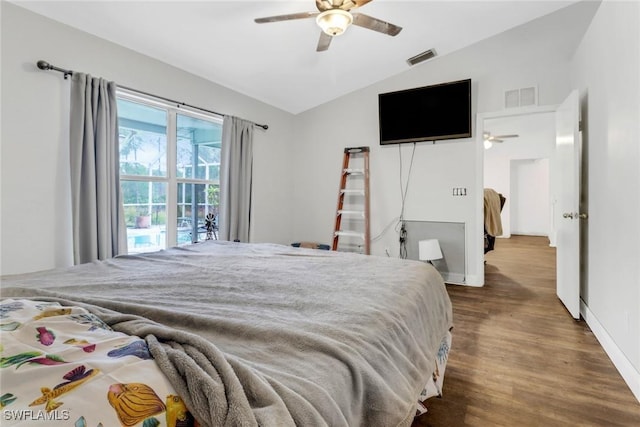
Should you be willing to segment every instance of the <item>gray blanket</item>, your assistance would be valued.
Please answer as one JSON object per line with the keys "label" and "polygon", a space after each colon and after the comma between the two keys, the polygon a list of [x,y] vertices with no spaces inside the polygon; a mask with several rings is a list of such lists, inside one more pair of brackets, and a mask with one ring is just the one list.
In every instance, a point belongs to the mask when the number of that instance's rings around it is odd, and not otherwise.
{"label": "gray blanket", "polygon": [[145,338],[156,361],[196,418],[205,426],[410,426],[419,394],[432,372],[439,344],[452,325],[451,305],[441,277],[433,267],[420,262],[265,244],[247,244],[223,242],[206,242],[151,254],[121,257],[64,269],[2,278],[2,297],[47,298],[88,308],[116,330]]}

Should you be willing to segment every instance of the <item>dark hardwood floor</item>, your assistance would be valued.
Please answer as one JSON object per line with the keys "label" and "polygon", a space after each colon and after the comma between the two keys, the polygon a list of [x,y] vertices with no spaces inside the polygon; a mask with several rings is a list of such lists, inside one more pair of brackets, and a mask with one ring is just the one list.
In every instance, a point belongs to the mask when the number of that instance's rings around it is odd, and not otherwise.
{"label": "dark hardwood floor", "polygon": [[412,427],[499,426],[640,426],[640,405],[584,321],[574,321],[555,295],[555,249],[549,247],[547,238],[514,236],[510,239],[498,239],[495,251],[486,254],[485,286],[481,288],[447,285],[453,303],[454,315],[453,342],[444,380],[443,397],[427,400],[429,412],[415,420]]}

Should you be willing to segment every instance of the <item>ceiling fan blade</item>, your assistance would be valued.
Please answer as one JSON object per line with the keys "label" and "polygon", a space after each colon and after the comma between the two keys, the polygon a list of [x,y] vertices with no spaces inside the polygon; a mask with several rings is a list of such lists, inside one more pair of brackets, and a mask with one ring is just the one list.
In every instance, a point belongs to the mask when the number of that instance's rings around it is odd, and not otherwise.
{"label": "ceiling fan blade", "polygon": [[483,137],[484,141],[492,142],[496,142],[500,143],[504,141],[503,140],[498,138],[500,138],[503,137],[499,135],[497,136],[493,136],[488,132],[484,132]]}
{"label": "ceiling fan blade", "polygon": [[392,36],[396,36],[403,28],[395,25],[370,16],[364,14],[358,13],[353,13],[353,25],[356,25],[362,27],[385,34]]}
{"label": "ceiling fan blade", "polygon": [[316,51],[319,52],[328,50],[328,49],[333,38],[333,37],[321,31]]}
{"label": "ceiling fan blade", "polygon": [[268,23],[299,19],[314,18],[320,13],[318,12],[302,12],[300,13],[288,14],[253,19],[257,23]]}

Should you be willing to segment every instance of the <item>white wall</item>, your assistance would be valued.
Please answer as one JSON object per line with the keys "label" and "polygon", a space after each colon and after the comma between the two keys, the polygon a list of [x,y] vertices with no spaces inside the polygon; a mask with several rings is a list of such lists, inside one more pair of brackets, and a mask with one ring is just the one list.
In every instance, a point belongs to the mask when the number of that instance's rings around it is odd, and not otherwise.
{"label": "white wall", "polygon": [[[555,116],[553,112],[541,112],[536,113],[484,119],[484,128],[494,135],[518,134],[518,138],[509,138],[500,143],[496,143],[489,149],[484,151],[484,186],[494,189],[505,196],[506,200],[502,213],[503,237],[508,237],[512,234],[540,235],[549,236],[551,224],[552,186],[555,179],[555,172],[549,169],[546,176],[531,176],[529,182],[522,182],[524,176],[520,176],[521,191],[512,185],[514,177],[519,178],[513,169],[514,165],[519,166],[521,174],[526,171],[521,168],[540,166],[540,160],[548,159],[550,164],[554,164],[555,138]],[[539,162],[525,163],[533,160]],[[513,228],[515,222],[517,228]]]}
{"label": "white wall", "polygon": [[612,354],[621,351],[616,364],[622,371],[627,367],[625,378],[639,400],[640,397],[640,128],[640,3],[604,1],[601,5],[572,62],[571,74],[573,85],[580,91],[583,108],[585,162],[587,173],[586,192],[583,196],[584,209],[589,214],[586,237],[588,241],[586,280],[581,290],[581,295],[593,323],[600,325],[604,337],[596,335],[603,341],[611,340],[613,346],[604,346]]}
{"label": "white wall", "polygon": [[[379,93],[468,78],[473,80],[473,114],[502,109],[503,90],[538,85],[540,105],[556,105],[570,92],[568,61],[569,53],[553,49],[563,43],[550,43],[542,50],[527,45],[528,41],[547,37],[554,32],[539,29],[565,25],[564,18],[553,18],[551,22],[537,22],[497,36],[450,55],[421,64],[400,75],[352,93],[299,115],[296,124],[297,140],[294,147],[294,169],[298,178],[294,186],[295,204],[293,228],[300,239],[326,242],[331,238],[339,181],[340,162],[344,147],[366,145],[371,146],[371,232],[374,237],[396,221],[401,209],[400,155],[402,159],[402,180],[406,182],[413,145],[379,146],[377,98]],[[474,138],[417,145],[410,184],[406,197],[405,219],[416,220],[465,222],[467,231],[467,284],[482,285],[484,280],[482,260],[482,192],[476,189],[477,155],[482,140]],[[372,254],[384,256],[386,247],[396,256],[399,246],[397,233],[392,228],[372,245]],[[452,187],[466,187],[468,196],[452,197]]]}
{"label": "white wall", "polygon": [[270,130],[264,132],[258,128],[255,132],[253,222],[252,241],[291,242],[289,199],[290,177],[285,167],[290,162],[288,147],[291,143],[292,115],[143,55],[32,13],[12,4],[1,2],[2,113],[1,148],[2,172],[1,273],[7,274],[45,269],[71,264],[69,179],[67,142],[69,86],[60,73],[39,71],[35,64],[40,58],[62,68],[69,68],[113,80],[122,85],[268,125]]}

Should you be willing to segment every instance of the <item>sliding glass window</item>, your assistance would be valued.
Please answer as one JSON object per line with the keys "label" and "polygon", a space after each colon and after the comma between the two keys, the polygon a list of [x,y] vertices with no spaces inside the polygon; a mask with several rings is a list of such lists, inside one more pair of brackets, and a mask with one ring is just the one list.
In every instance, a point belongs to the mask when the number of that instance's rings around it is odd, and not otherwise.
{"label": "sliding glass window", "polygon": [[123,92],[118,93],[118,107],[120,156],[120,176],[126,222],[129,253],[149,252],[180,244],[193,243],[206,238],[205,218],[209,214],[215,215],[213,237],[217,238],[217,218],[219,210],[219,178],[222,117],[193,112],[154,100]]}

